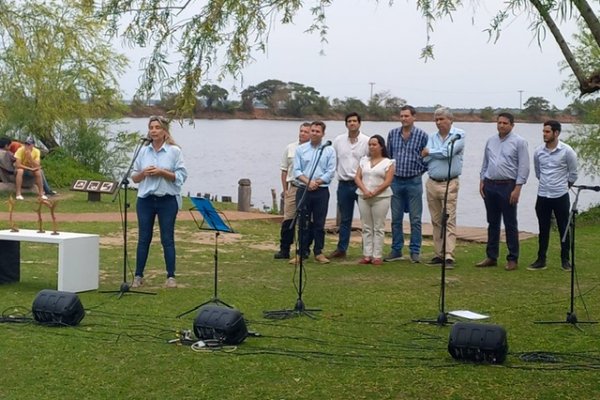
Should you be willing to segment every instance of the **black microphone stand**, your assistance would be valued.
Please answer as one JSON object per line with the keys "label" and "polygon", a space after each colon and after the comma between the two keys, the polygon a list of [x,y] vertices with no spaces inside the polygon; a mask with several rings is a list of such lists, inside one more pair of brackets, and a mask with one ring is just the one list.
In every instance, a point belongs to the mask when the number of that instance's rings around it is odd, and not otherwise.
{"label": "black microphone stand", "polygon": [[[298,190],[304,190],[300,199],[296,205],[296,209],[295,216],[291,224],[289,229],[294,229],[296,225],[298,228],[298,239],[296,243],[296,266],[298,269],[298,285],[294,284],[297,290],[297,299],[293,309],[274,310],[262,312],[264,317],[270,319],[286,319],[305,315],[313,319],[316,317],[311,313],[323,310],[317,308],[311,309],[306,308],[305,304],[302,298],[304,290],[304,267],[303,262],[304,256],[300,253],[302,248],[302,244],[304,240],[304,233],[307,228],[308,223],[305,202],[308,189],[308,184],[303,188],[298,188]],[[326,146],[321,146],[318,150],[318,154],[315,162],[310,172],[308,179],[309,184],[313,177],[317,166],[322,156],[323,151]],[[296,268],[293,275],[296,276]]]}
{"label": "black microphone stand", "polygon": [[595,321],[578,321],[574,308],[574,293],[576,265],[575,260],[575,228],[576,216],[578,213],[577,205],[581,189],[589,189],[586,187],[578,187],[575,199],[571,209],[567,226],[560,243],[565,243],[567,240],[567,236],[569,236],[570,242],[571,273],[570,282],[570,309],[567,313],[566,320],[562,321],[534,321],[538,324],[571,324],[577,327],[577,324],[595,324],[599,322]]}
{"label": "black microphone stand", "polygon": [[100,291],[100,293],[118,293],[119,300],[125,293],[132,293],[152,295],[156,295],[156,293],[140,291],[134,291],[130,289],[131,287],[127,281],[128,247],[127,243],[128,225],[128,210],[130,206],[128,199],[129,176],[133,168],[134,163],[137,158],[138,157],[143,145],[149,140],[143,137],[136,146],[129,166],[123,177],[120,181],[119,189],[115,194],[112,201],[113,203],[120,194],[122,189],[124,192],[124,199],[125,211],[122,217],[123,239],[123,280],[120,286],[119,290],[107,291]]}
{"label": "black microphone stand", "polygon": [[454,155],[454,147],[455,141],[451,140],[449,148],[447,177],[443,202],[443,207],[441,219],[442,256],[441,272],[440,293],[439,313],[436,319],[414,320],[412,322],[435,324],[441,326],[453,323],[448,321],[448,315],[445,309],[445,285],[446,267],[447,227],[449,216],[447,208],[448,196],[451,173],[452,160]]}

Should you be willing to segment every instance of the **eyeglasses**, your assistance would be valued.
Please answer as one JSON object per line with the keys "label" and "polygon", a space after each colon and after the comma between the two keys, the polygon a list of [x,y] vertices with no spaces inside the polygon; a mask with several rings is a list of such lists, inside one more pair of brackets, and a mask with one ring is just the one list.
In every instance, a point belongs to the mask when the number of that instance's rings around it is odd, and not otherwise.
{"label": "eyeglasses", "polygon": [[156,121],[157,121],[162,124],[168,124],[169,122],[165,117],[161,116],[156,116],[154,115],[149,117],[149,122]]}

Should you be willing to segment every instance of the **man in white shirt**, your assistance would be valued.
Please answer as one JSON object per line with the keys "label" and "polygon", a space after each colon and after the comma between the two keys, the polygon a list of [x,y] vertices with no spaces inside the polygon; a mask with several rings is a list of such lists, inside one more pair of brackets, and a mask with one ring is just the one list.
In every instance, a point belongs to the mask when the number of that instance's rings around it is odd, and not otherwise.
{"label": "man in white shirt", "polygon": [[[577,157],[575,151],[568,145],[559,140],[561,125],[558,121],[550,120],[543,124],[543,138],[544,144],[536,148],[533,155],[535,174],[539,181],[538,191],[535,209],[539,224],[538,249],[537,259],[529,266],[527,270],[541,270],[546,268],[546,254],[548,250],[552,213],[555,217],[561,242],[561,268],[566,271],[571,271],[571,265],[569,260],[570,250],[570,239],[567,230],[570,206],[569,189],[575,182],[577,178]],[[566,240],[562,241],[563,236]]]}
{"label": "man in white shirt", "polygon": [[300,127],[298,140],[287,145],[282,157],[280,167],[281,171],[282,195],[284,199],[283,214],[283,219],[280,232],[280,250],[274,256],[275,259],[290,259],[290,248],[294,240],[294,228],[292,225],[296,212],[296,187],[292,185],[294,178],[293,170],[296,148],[301,144],[308,142],[310,139],[310,123],[304,122]]}
{"label": "man in white shirt", "polygon": [[354,211],[354,206],[358,199],[357,191],[357,186],[354,181],[359,163],[361,158],[368,155],[368,147],[369,137],[360,131],[361,121],[360,115],[355,112],[345,115],[345,123],[348,133],[337,136],[332,143],[337,157],[336,176],[338,180],[337,197],[337,204],[340,215],[339,232],[339,239],[336,249],[330,254],[330,258],[345,258],[348,249]]}

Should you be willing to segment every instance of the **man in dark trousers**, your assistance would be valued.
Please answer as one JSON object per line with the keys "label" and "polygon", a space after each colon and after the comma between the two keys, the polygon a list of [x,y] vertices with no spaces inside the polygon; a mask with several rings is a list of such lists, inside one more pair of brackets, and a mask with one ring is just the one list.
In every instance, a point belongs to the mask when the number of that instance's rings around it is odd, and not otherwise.
{"label": "man in dark trousers", "polygon": [[[535,209],[539,224],[538,249],[537,259],[527,268],[531,270],[541,270],[546,268],[546,255],[548,250],[552,213],[555,217],[561,242],[561,268],[566,271],[571,271],[571,265],[569,260],[570,248],[570,240],[567,228],[570,206],[569,189],[575,182],[577,178],[577,157],[575,151],[567,144],[558,139],[561,132],[561,124],[553,119],[543,123],[543,138],[544,144],[536,148],[533,158],[535,174],[539,181],[538,191]],[[564,236],[567,231],[566,240],[562,241]]]}
{"label": "man in dark trousers", "polygon": [[526,140],[514,132],[514,116],[509,113],[500,113],[497,118],[497,126],[498,134],[489,138],[485,146],[484,155],[480,176],[480,194],[485,203],[488,226],[488,236],[485,259],[475,265],[479,267],[496,267],[499,254],[500,229],[501,221],[504,221],[508,251],[507,262],[504,270],[511,271],[518,269],[519,247],[517,212],[517,207],[522,187],[526,182],[530,172],[528,146]]}
{"label": "man in dark trousers", "polygon": [[292,225],[296,212],[296,187],[292,184],[294,180],[293,169],[296,148],[300,145],[310,140],[310,123],[304,122],[300,127],[298,140],[287,145],[283,154],[280,166],[281,172],[281,181],[283,190],[282,195],[284,199],[283,214],[283,220],[281,225],[280,238],[280,250],[274,256],[275,259],[290,259],[290,248],[294,240],[294,234],[295,230]]}

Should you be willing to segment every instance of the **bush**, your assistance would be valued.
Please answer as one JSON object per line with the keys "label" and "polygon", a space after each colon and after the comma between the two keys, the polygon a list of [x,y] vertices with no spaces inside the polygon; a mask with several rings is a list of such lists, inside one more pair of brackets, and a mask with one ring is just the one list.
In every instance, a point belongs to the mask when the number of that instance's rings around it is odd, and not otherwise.
{"label": "bush", "polygon": [[69,187],[76,179],[86,179],[105,180],[106,178],[102,173],[95,172],[79,163],[67,154],[64,149],[58,148],[45,156],[42,162],[44,173],[51,187],[61,188],[62,187]]}

